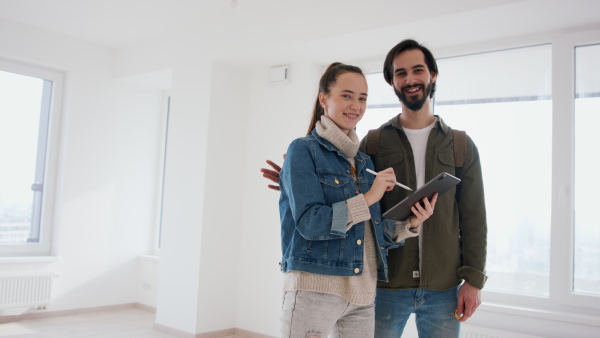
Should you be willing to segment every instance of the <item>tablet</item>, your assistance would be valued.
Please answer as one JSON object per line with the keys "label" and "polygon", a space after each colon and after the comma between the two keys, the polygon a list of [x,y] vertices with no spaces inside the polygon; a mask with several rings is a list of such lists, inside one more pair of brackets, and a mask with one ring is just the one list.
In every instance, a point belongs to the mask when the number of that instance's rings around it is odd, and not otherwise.
{"label": "tablet", "polygon": [[388,210],[382,215],[385,218],[392,219],[398,221],[406,220],[408,218],[413,214],[411,208],[417,201],[421,201],[424,197],[431,198],[437,191],[438,197],[459,183],[461,180],[445,172],[442,172],[403,200]]}

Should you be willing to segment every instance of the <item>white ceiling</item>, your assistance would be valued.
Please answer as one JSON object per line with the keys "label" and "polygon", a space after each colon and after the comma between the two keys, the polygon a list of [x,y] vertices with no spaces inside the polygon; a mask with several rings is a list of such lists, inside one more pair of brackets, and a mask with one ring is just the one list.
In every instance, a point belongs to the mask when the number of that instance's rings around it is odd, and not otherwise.
{"label": "white ceiling", "polygon": [[242,65],[287,63],[297,58],[306,58],[319,62],[344,61],[370,58],[384,54],[391,46],[406,37],[416,38],[433,48],[441,48],[454,45],[600,24],[600,0],[421,0],[417,1],[395,0],[129,0],[0,0],[0,17],[67,35],[112,48],[119,48],[151,41],[185,37],[191,43],[200,43],[210,46],[216,58]]}

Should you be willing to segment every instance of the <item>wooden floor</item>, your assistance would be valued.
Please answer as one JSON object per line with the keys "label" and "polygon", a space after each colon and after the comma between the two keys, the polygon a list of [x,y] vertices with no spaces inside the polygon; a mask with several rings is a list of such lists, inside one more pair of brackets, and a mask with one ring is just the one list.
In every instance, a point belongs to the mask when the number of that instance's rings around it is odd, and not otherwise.
{"label": "wooden floor", "polygon": [[[178,338],[176,336],[153,330],[155,314],[138,308],[128,308],[124,309],[43,318],[39,319],[27,319],[12,323],[0,323],[0,338],[27,338],[31,337],[40,338],[153,338]],[[234,336],[222,337],[225,338],[234,338]]]}

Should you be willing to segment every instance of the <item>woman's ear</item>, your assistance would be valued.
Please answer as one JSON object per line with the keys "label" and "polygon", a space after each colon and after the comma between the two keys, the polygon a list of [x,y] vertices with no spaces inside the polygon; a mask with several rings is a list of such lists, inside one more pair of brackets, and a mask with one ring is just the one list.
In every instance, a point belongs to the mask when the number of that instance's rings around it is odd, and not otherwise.
{"label": "woman's ear", "polygon": [[320,105],[324,108],[326,107],[326,94],[322,93],[318,93],[320,94],[318,96]]}

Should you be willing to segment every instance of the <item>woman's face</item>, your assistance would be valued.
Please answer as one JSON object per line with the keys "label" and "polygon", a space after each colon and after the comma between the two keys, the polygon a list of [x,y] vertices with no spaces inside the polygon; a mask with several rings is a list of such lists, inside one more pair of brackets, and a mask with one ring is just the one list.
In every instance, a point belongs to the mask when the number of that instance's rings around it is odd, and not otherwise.
{"label": "woman's face", "polygon": [[345,72],[338,76],[337,81],[331,89],[329,94],[319,93],[319,102],[324,107],[325,115],[335,122],[338,127],[346,134],[352,129],[356,127],[357,123],[361,120],[366,109],[367,95],[368,89],[366,80],[364,76],[360,74],[349,72]]}

